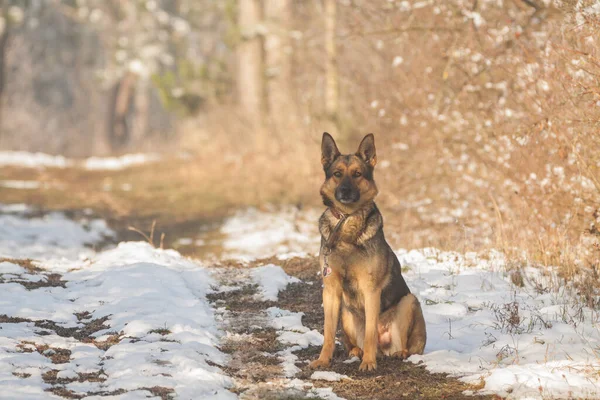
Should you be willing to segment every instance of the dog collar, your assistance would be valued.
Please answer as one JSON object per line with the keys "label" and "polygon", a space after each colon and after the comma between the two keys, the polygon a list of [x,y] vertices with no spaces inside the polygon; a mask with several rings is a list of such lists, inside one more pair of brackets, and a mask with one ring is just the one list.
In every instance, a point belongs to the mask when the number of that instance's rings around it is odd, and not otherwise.
{"label": "dog collar", "polygon": [[336,209],[332,207],[330,207],[330,209],[335,218],[340,219],[341,219],[346,216],[346,215],[342,213]]}
{"label": "dog collar", "polygon": [[330,209],[333,215],[339,220],[331,232],[324,246],[323,251],[324,258],[323,259],[323,268],[322,275],[324,279],[326,277],[332,274],[332,269],[328,263],[328,257],[336,243],[337,239],[338,240],[341,228],[345,221],[348,215],[340,213],[339,211],[333,208]]}

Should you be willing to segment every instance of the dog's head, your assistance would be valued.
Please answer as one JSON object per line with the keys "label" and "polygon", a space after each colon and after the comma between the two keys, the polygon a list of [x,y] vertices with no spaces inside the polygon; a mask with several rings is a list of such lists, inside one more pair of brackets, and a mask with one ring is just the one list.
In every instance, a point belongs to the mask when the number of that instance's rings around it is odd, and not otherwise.
{"label": "dog's head", "polygon": [[325,132],[322,139],[322,163],[325,173],[325,181],[320,190],[325,206],[333,207],[344,213],[352,213],[374,199],[378,191],[372,175],[377,161],[373,133],[365,136],[355,154],[341,155],[332,136]]}

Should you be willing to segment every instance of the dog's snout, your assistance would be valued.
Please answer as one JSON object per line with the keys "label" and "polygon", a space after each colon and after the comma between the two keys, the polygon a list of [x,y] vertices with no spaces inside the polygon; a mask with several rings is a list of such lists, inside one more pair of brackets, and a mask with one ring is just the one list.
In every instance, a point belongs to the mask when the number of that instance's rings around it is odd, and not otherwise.
{"label": "dog's snout", "polygon": [[340,189],[340,193],[342,197],[347,197],[351,196],[352,190],[352,188],[350,187],[341,187]]}
{"label": "dog's snout", "polygon": [[342,183],[337,189],[335,195],[336,199],[342,203],[353,203],[358,201],[360,197],[360,193],[358,189],[347,183]]}

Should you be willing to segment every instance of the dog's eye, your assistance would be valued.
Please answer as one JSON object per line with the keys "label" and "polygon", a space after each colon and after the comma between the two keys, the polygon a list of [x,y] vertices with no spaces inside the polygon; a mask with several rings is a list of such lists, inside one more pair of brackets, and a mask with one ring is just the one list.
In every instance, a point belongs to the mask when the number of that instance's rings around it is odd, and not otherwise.
{"label": "dog's eye", "polygon": [[360,177],[362,175],[361,172],[357,171],[353,173],[353,175],[356,179],[356,177]]}
{"label": "dog's eye", "polygon": [[333,175],[338,178],[340,178],[342,175],[343,174],[339,171],[335,171]]}

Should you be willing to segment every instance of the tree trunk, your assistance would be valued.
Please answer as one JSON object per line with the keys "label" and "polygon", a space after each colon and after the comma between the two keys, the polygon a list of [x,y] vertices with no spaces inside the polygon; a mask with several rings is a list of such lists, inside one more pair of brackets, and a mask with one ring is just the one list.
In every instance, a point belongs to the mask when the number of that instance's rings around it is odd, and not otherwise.
{"label": "tree trunk", "polygon": [[337,68],[337,53],[335,36],[336,30],[336,19],[337,9],[336,0],[325,0],[325,40],[326,62],[326,77],[325,100],[325,107],[327,115],[331,120],[336,121],[338,117],[339,80]]}
{"label": "tree trunk", "polygon": [[265,44],[266,63],[268,79],[267,83],[268,103],[268,111],[277,126],[289,123],[290,118],[295,114],[293,108],[292,83],[292,45],[290,35],[292,12],[292,0],[265,0],[265,15],[268,26],[268,32]]}
{"label": "tree trunk", "polygon": [[263,54],[263,47],[261,35],[258,32],[262,14],[260,4],[258,0],[239,0],[238,20],[240,32],[242,36],[242,40],[237,49],[238,74],[237,79],[239,102],[249,121],[256,126],[260,125],[263,119],[265,106],[265,95]]}
{"label": "tree trunk", "polygon": [[136,77],[133,73],[129,72],[118,82],[114,90],[113,101],[111,108],[109,126],[109,142],[113,151],[121,150],[128,144],[131,138],[131,132],[132,128],[128,120],[129,114],[133,104],[135,91]]}
{"label": "tree trunk", "polygon": [[0,32],[0,146],[2,143],[2,139],[4,135],[2,134],[4,93],[6,84],[6,51],[8,46],[9,34],[9,28],[8,5],[6,1],[4,1],[2,6],[1,13],[4,22]]}
{"label": "tree trunk", "polygon": [[131,132],[131,142],[137,147],[141,146],[148,132],[149,108],[149,102],[150,88],[147,80],[140,80],[134,93],[135,116],[133,128]]}

